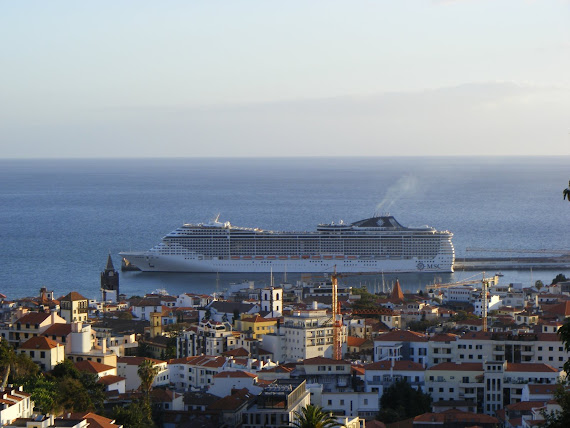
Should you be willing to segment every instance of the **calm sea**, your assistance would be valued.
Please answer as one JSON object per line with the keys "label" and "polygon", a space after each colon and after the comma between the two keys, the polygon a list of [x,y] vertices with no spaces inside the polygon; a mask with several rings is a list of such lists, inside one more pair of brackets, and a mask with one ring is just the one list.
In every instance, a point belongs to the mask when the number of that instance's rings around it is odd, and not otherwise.
{"label": "calm sea", "polygon": [[[371,216],[376,212],[390,212],[404,226],[428,225],[453,232],[457,257],[498,255],[494,253],[466,253],[466,247],[511,249],[570,249],[570,204],[561,197],[570,177],[570,157],[426,158],[361,158],[215,159],[16,160],[0,160],[0,291],[10,297],[35,296],[43,285],[54,291],[57,297],[74,289],[89,298],[99,298],[99,277],[110,251],[117,268],[121,265],[118,252],[124,250],[145,250],[158,243],[163,236],[185,222],[205,222],[220,214],[220,220],[243,226],[277,230],[313,230],[318,223],[343,220],[350,223]],[[140,294],[162,288],[173,294],[185,292],[212,292],[244,279],[254,280],[261,284],[270,281],[267,275],[162,274],[121,273],[121,291],[128,295]],[[502,282],[550,281],[559,271],[506,271]],[[404,290],[417,290],[434,281],[436,275],[398,275]],[[380,278],[360,277],[346,282],[380,288]],[[459,272],[439,276],[444,282],[459,280],[478,272]],[[385,282],[390,284],[396,277],[385,274]]]}

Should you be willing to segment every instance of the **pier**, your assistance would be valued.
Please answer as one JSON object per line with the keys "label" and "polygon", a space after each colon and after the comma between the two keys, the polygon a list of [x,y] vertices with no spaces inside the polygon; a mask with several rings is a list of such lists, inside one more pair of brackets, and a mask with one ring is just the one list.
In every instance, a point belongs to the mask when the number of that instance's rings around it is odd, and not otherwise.
{"label": "pier", "polygon": [[456,258],[454,266],[455,271],[484,271],[521,270],[530,269],[537,270],[566,269],[570,269],[570,256],[565,255],[558,257],[518,257],[470,258]]}

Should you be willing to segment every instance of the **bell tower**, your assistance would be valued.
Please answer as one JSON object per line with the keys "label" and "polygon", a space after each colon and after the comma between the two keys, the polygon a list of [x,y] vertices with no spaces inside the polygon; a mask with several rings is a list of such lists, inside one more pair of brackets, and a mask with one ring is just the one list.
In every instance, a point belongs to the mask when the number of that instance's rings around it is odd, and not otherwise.
{"label": "bell tower", "polygon": [[105,269],[101,274],[101,285],[102,301],[104,302],[109,301],[114,302],[118,302],[119,290],[119,277],[118,273],[115,269],[112,260],[111,255],[109,252],[107,263]]}

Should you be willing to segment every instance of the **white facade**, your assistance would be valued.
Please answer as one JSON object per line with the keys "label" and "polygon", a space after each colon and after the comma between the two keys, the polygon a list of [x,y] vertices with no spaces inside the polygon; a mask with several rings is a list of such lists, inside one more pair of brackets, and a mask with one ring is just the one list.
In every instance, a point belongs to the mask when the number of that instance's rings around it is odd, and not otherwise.
{"label": "white facade", "polygon": [[21,418],[30,418],[33,414],[33,410],[34,404],[31,400],[31,395],[24,392],[21,386],[17,388],[5,388],[4,390],[0,390],[0,398],[3,402],[0,406],[0,425],[3,426],[10,423],[16,419]]}
{"label": "white facade", "polygon": [[225,357],[202,355],[200,356],[179,358],[174,360],[170,360],[168,364],[171,377],[171,382],[177,391],[188,391],[194,389],[201,389],[212,385],[214,375],[227,369],[229,362]]}
{"label": "white facade", "polygon": [[141,382],[138,373],[139,365],[146,359],[152,361],[154,366],[159,370],[152,384],[153,387],[170,385],[170,373],[166,362],[150,358],[138,357],[121,357],[117,359],[117,375],[125,378],[125,387],[127,391],[133,391],[139,388]]}
{"label": "white facade", "polygon": [[283,309],[283,288],[277,288],[271,287],[269,288],[264,288],[260,290],[260,301],[261,311],[271,312],[271,317],[280,317]]}
{"label": "white facade", "polygon": [[257,385],[257,376],[252,373],[241,371],[224,371],[213,375],[213,384],[210,385],[207,392],[222,398],[231,394],[232,389],[241,389],[245,388],[253,394],[258,395],[264,389]]}

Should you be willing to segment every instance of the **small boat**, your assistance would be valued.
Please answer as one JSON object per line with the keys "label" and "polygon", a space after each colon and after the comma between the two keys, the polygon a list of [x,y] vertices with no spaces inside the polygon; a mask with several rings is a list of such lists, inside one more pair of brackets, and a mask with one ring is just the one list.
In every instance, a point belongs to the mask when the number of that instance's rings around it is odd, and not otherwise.
{"label": "small boat", "polygon": [[498,272],[494,274],[496,275],[495,276],[499,277],[503,277],[505,275],[501,273],[503,272]]}

